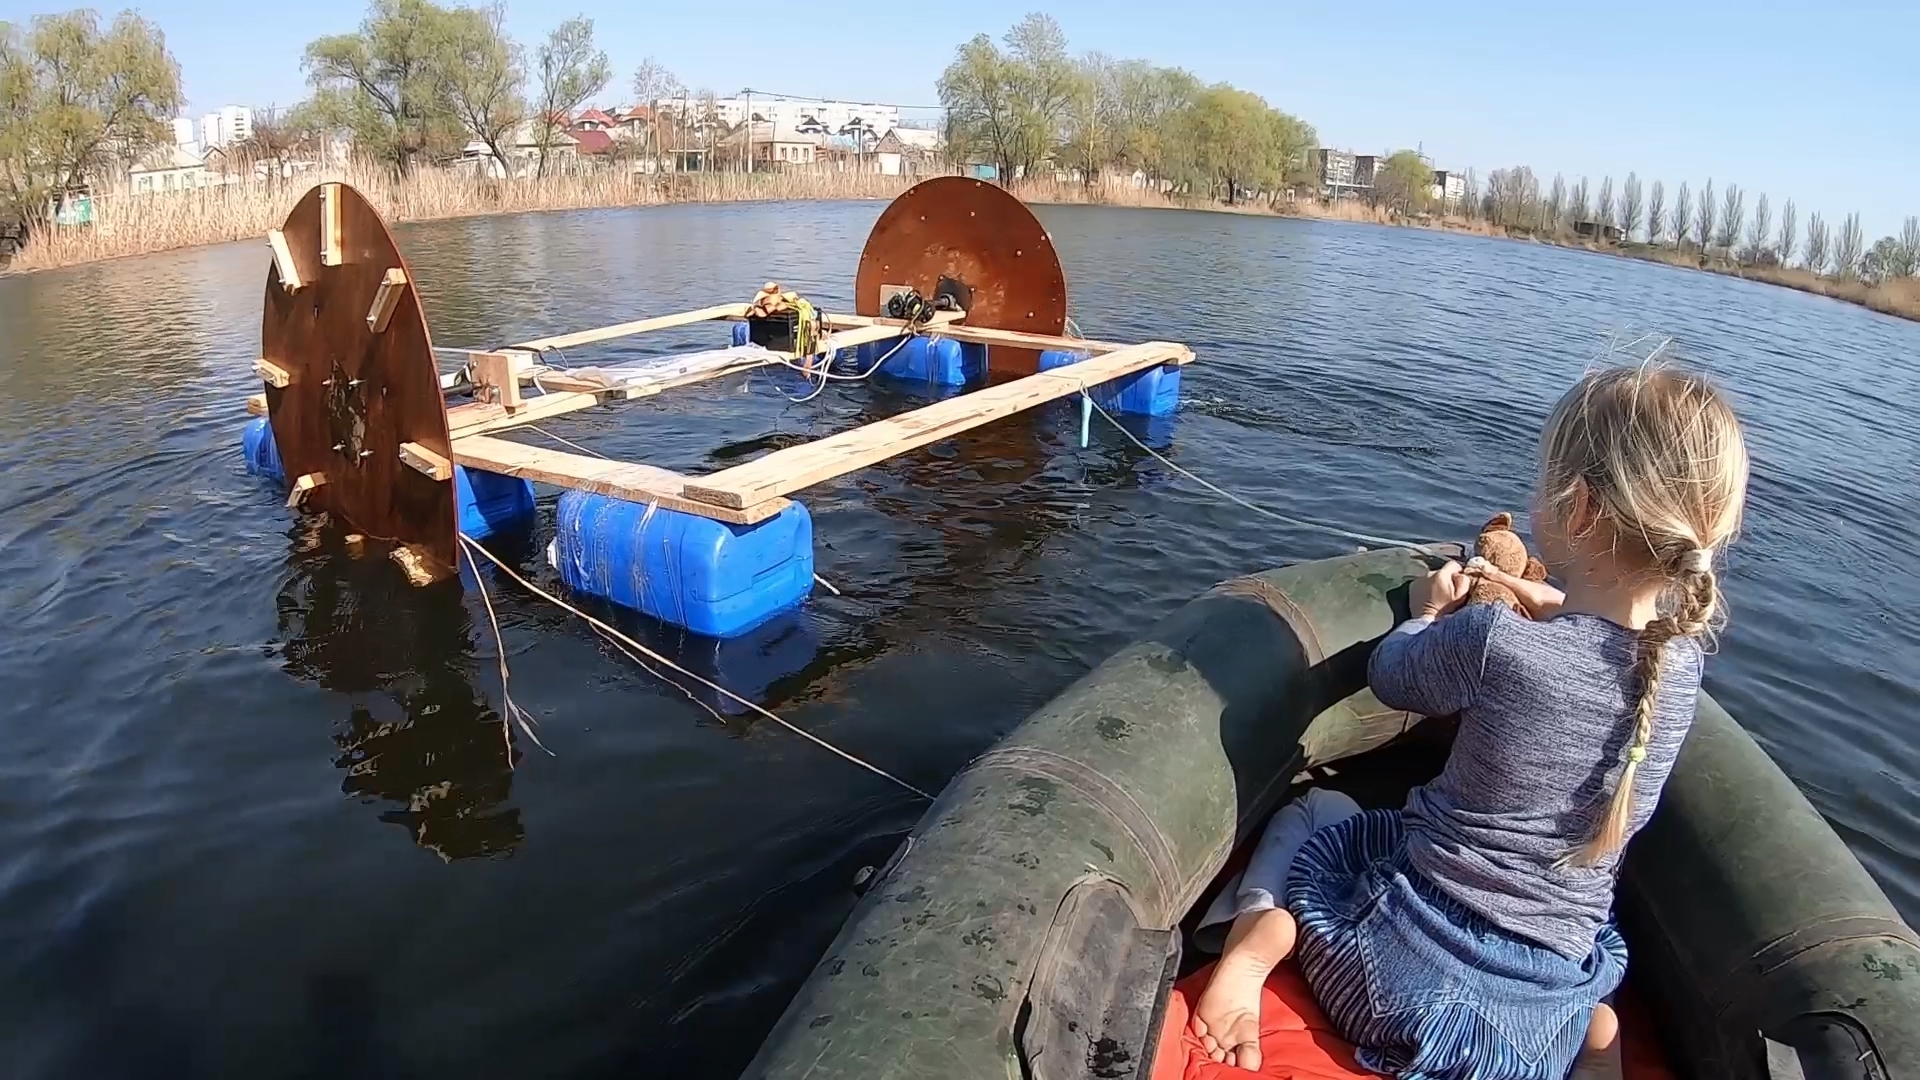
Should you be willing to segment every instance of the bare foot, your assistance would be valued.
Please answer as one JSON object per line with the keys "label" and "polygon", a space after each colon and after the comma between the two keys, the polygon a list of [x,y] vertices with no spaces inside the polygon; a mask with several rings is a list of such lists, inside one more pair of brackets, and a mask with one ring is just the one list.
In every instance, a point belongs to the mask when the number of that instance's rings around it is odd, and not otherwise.
{"label": "bare foot", "polygon": [[1588,1028],[1582,1051],[1569,1074],[1569,1080],[1623,1080],[1622,1051],[1617,1017],[1610,1005],[1603,1003],[1596,1007]]}
{"label": "bare foot", "polygon": [[1197,1004],[1192,1017],[1192,1027],[1212,1060],[1256,1072],[1261,1065],[1259,1011],[1261,990],[1269,974],[1292,953],[1296,930],[1294,918],[1282,908],[1245,913],[1234,920],[1223,954]]}

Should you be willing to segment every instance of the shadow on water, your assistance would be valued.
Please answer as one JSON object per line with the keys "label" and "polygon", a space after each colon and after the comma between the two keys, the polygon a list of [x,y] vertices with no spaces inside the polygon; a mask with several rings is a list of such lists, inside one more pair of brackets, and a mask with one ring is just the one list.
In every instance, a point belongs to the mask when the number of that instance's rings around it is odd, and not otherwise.
{"label": "shadow on water", "polygon": [[507,855],[526,838],[519,808],[508,806],[515,768],[521,757],[512,733],[474,685],[474,627],[460,585],[452,580],[416,589],[378,552],[352,554],[343,540],[315,522],[297,524],[289,578],[275,600],[285,672],[345,696],[349,705],[346,721],[334,733],[342,792],[387,805],[379,819],[404,828],[415,843],[447,860]]}

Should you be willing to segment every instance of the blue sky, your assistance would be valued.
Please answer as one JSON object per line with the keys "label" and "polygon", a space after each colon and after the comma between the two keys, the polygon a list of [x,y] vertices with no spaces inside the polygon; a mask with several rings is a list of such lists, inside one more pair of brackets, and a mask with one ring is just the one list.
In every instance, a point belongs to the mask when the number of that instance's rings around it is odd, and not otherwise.
{"label": "blue sky", "polygon": [[[1544,184],[1557,172],[1620,180],[1632,169],[1645,181],[1738,183],[1750,193],[1797,200],[1802,221],[1815,209],[1834,219],[1857,209],[1872,237],[1897,229],[1902,216],[1920,213],[1920,4],[1909,1],[1781,4],[1762,0],[1617,0],[1588,6],[1513,2],[1411,3],[1394,0],[1260,4],[1147,3],[1140,0],[982,0],[959,6],[820,0],[794,9],[646,0],[589,11],[617,73],[603,103],[625,100],[638,61],[653,55],[691,86],[727,94],[743,88],[916,105],[937,103],[934,82],[960,42],[981,31],[998,35],[1029,10],[1045,10],[1061,22],[1072,48],[1148,59],[1251,89],[1315,125],[1325,143],[1363,151],[1422,145],[1440,167],[1531,165]],[[182,68],[194,115],[225,104],[288,104],[305,95],[299,52],[315,36],[352,29],[364,13],[360,3],[203,3],[151,0],[138,9],[161,25]],[[509,30],[529,43],[583,6],[509,0]],[[0,19],[19,20],[49,5],[0,0]]]}

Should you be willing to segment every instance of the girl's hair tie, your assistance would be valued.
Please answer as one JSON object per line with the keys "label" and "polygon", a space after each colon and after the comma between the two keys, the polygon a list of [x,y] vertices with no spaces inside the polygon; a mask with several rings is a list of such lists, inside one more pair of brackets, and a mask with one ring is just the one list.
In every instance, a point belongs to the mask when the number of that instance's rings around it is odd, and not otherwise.
{"label": "girl's hair tie", "polygon": [[1629,761],[1635,764],[1638,764],[1644,761],[1647,755],[1647,747],[1637,745],[1630,748],[1627,755]]}
{"label": "girl's hair tie", "polygon": [[1712,550],[1708,548],[1696,548],[1683,555],[1679,564],[1681,571],[1695,573],[1708,573],[1712,568]]}

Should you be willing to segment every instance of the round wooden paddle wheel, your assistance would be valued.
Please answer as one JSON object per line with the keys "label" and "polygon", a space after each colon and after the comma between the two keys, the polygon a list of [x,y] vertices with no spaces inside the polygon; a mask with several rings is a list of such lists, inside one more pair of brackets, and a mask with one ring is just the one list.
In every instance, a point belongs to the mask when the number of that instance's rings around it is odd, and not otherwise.
{"label": "round wooden paddle wheel", "polygon": [[[962,177],[940,177],[918,183],[894,200],[878,219],[863,250],[856,277],[856,313],[867,316],[883,316],[887,299],[899,288],[912,288],[930,301],[943,291],[954,294],[966,311],[965,325],[1051,335],[1063,334],[1067,315],[1067,286],[1058,256],[1045,229],[1021,201],[993,183]],[[1037,351],[994,345],[989,352],[989,369],[995,373],[1023,375],[1037,371]]]}
{"label": "round wooden paddle wheel", "polygon": [[441,574],[456,560],[456,508],[447,417],[428,330],[410,270],[378,212],[353,187],[330,182],[311,189],[291,211],[282,229],[269,236],[275,257],[266,281],[261,354],[270,422],[295,498],[336,515],[360,533],[404,545]]}

